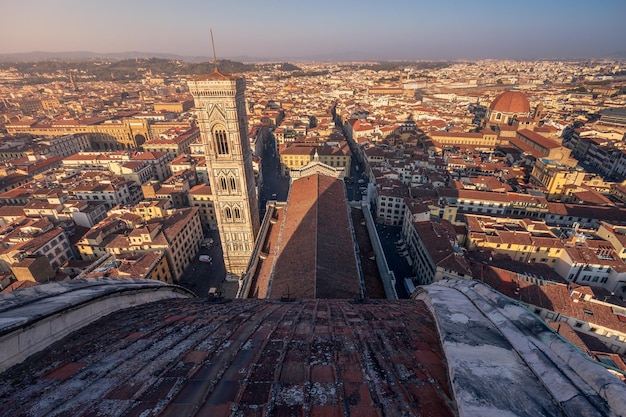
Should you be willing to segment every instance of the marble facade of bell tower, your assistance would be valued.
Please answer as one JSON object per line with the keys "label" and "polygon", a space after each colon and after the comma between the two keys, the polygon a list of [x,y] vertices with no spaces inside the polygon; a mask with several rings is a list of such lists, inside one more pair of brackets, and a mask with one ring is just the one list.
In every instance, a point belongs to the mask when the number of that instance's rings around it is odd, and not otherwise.
{"label": "marble facade of bell tower", "polygon": [[232,75],[223,74],[216,68],[213,73],[193,77],[187,82],[194,101],[197,120],[205,150],[205,156],[226,269],[228,273],[239,275],[245,272],[254,246],[259,227],[258,201],[252,164],[253,155],[248,137],[247,115],[245,103],[245,78]]}

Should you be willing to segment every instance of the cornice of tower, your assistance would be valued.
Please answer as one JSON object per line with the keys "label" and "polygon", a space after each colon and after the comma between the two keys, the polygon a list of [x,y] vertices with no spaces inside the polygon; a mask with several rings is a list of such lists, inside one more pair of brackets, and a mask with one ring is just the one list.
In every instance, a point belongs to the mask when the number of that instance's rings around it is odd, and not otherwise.
{"label": "cornice of tower", "polygon": [[197,81],[227,81],[232,80],[232,81],[236,80],[241,77],[230,74],[224,74],[219,71],[216,67],[213,72],[206,74],[202,74],[190,77],[190,80]]}

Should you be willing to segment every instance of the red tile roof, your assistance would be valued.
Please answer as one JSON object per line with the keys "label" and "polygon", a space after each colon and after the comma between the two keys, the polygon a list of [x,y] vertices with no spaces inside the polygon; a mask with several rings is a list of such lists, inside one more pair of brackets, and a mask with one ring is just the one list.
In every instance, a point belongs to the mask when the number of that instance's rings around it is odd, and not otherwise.
{"label": "red tile roof", "polygon": [[[588,294],[593,294],[588,286],[574,286],[572,295],[566,284],[558,283],[550,283],[546,285],[539,285],[520,279],[517,273],[481,264],[472,264],[475,276],[495,289],[510,297],[520,300],[528,304],[544,308],[566,316],[626,333],[626,323],[620,319],[621,316],[615,313],[609,304],[594,302],[593,300],[585,301],[583,295]],[[593,313],[588,315],[585,310]]]}
{"label": "red tile roof", "polygon": [[434,319],[422,301],[384,301],[364,304],[333,300],[320,300],[283,304],[257,300],[241,300],[220,304],[207,304],[205,300],[162,300],[114,313],[86,327],[3,374],[3,380],[13,382],[0,385],[0,415],[46,415],[65,409],[68,415],[147,415],[157,410],[160,416],[225,415],[260,416],[267,410],[277,416],[302,415],[321,416],[381,416],[386,415],[455,416],[455,405]]}
{"label": "red tile roof", "polygon": [[524,137],[529,141],[534,143],[538,145],[542,148],[548,150],[557,148],[561,146],[560,144],[553,140],[539,134],[533,131],[526,129],[522,129],[517,132],[518,136]]}
{"label": "red tile roof", "polygon": [[361,292],[353,239],[349,221],[343,181],[322,175],[316,174],[298,179],[292,182],[286,210],[278,240],[270,243],[270,250],[276,250],[276,258],[269,294],[270,298],[280,298],[288,295],[297,298],[357,298],[361,296]]}

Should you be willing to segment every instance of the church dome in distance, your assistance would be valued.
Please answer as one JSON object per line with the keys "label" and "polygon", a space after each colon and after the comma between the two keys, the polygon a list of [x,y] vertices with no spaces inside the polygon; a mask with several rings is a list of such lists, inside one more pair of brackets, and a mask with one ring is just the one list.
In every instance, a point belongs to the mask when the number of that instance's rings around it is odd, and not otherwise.
{"label": "church dome in distance", "polygon": [[530,112],[530,105],[527,97],[523,92],[517,91],[505,91],[496,97],[489,107],[492,112],[497,112],[513,114],[524,114]]}

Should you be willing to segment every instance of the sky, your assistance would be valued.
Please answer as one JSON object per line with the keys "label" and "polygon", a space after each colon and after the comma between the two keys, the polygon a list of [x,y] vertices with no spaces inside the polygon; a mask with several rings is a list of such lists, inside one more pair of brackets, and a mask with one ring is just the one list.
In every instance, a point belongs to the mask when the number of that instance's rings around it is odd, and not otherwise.
{"label": "sky", "polygon": [[209,28],[213,31],[218,58],[313,59],[353,60],[358,59],[418,60],[441,59],[558,59],[626,57],[626,0],[527,0],[521,1],[469,0],[318,0],[312,1],[288,0],[0,0],[2,19],[0,26],[0,54],[40,51],[50,52],[85,51],[104,53],[133,51],[176,54],[184,56],[212,56]]}

